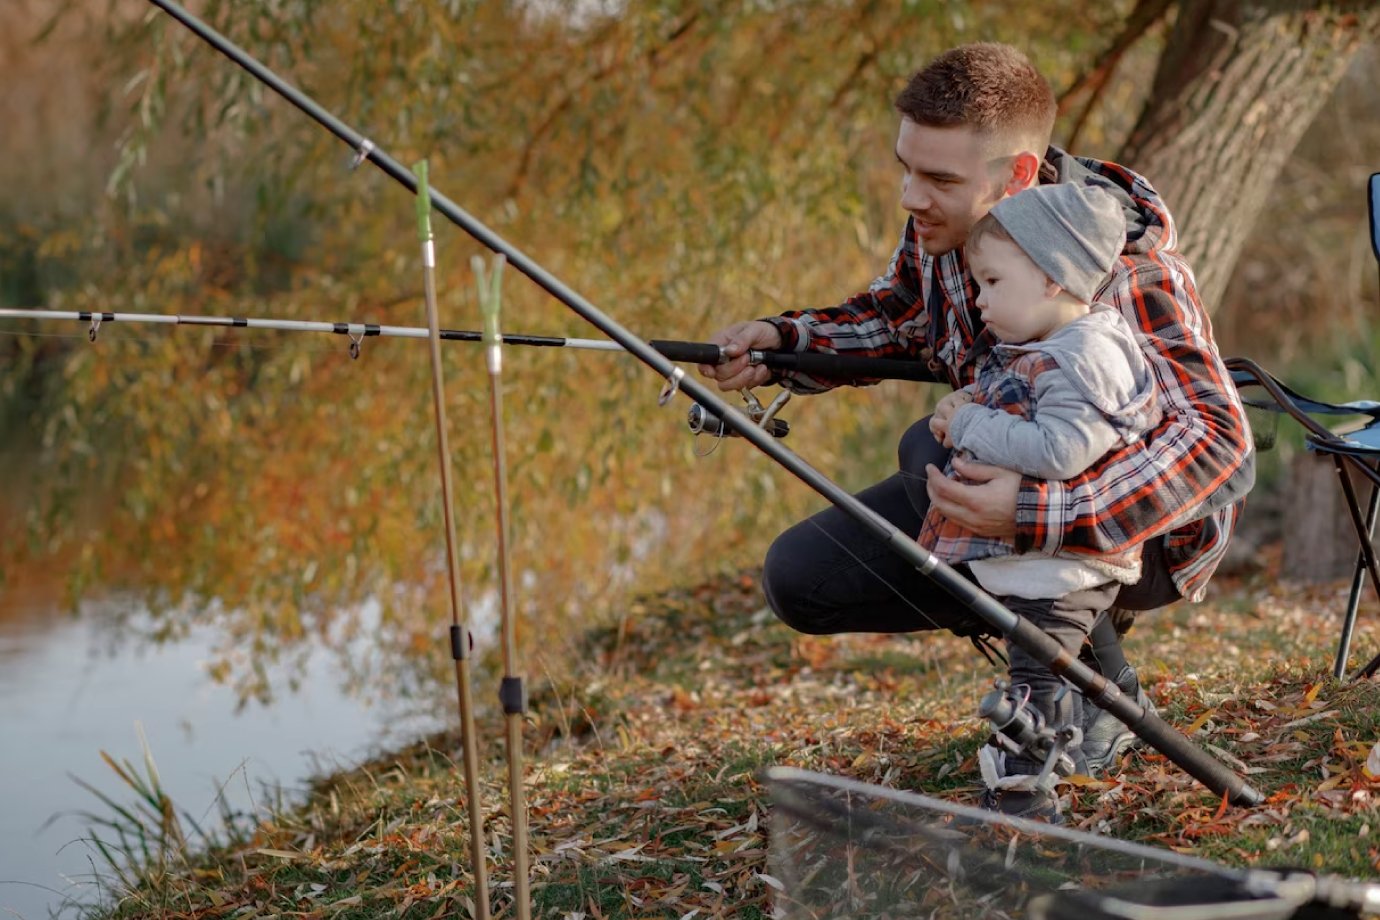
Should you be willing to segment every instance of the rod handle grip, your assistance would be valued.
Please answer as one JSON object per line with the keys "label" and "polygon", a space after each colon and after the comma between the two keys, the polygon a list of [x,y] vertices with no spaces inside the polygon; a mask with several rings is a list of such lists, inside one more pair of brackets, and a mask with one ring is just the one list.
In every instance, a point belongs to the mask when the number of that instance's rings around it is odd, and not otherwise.
{"label": "rod handle grip", "polygon": [[754,352],[754,357],[760,354],[762,364],[774,370],[800,372],[810,376],[840,381],[849,381],[895,379],[926,382],[940,382],[936,376],[923,361],[909,359],[853,357],[811,352],[767,352]]}
{"label": "rod handle grip", "polygon": [[720,346],[709,343],[667,340],[651,340],[648,344],[655,350],[672,361],[712,365],[718,365],[722,359],[722,350]]}
{"label": "rod handle grip", "polygon": [[[754,351],[750,353],[751,363],[762,365],[777,371],[795,371],[815,377],[847,382],[867,380],[896,379],[927,382],[941,382],[923,361],[904,359],[855,357],[809,352]],[[697,364],[718,365],[724,361],[722,348],[716,344],[671,340],[650,340],[649,345],[670,360]]]}

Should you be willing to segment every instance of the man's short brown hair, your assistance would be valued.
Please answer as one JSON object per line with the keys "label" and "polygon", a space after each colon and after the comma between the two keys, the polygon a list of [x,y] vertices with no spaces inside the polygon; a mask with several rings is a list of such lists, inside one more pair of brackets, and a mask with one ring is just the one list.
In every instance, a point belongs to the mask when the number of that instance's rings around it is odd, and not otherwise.
{"label": "man's short brown hair", "polygon": [[967,126],[990,138],[1029,147],[1038,156],[1043,156],[1051,136],[1056,115],[1056,100],[1048,83],[1020,50],[1006,44],[983,42],[959,46],[940,55],[913,76],[893,102],[901,116],[928,127]]}

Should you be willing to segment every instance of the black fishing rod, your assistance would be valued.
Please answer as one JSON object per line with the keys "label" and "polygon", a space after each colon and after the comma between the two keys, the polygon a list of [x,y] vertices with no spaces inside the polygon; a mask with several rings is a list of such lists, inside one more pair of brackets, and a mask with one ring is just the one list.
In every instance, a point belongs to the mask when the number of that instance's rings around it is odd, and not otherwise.
{"label": "black fishing rod", "polygon": [[[0,308],[0,319],[65,320],[88,324],[88,337],[94,342],[102,325],[109,323],[126,323],[260,329],[293,332],[315,332],[349,336],[351,357],[359,357],[362,340],[372,337],[427,339],[431,333],[427,328],[368,323],[273,319],[269,318],[100,311],[70,311],[39,309]],[[853,357],[809,352],[789,352],[749,350],[749,364],[766,366],[770,369],[844,381],[893,379],[934,382],[935,378],[923,362],[902,359]],[[730,360],[719,344],[671,340],[651,340],[646,344],[672,361],[718,366]],[[503,345],[566,348],[612,352],[626,352],[624,346],[611,340],[505,333],[501,335]],[[482,331],[439,329],[440,340],[482,344],[485,335]]]}
{"label": "black fishing rod", "polygon": [[[713,411],[731,429],[865,527],[923,574],[937,582],[983,621],[1082,692],[1086,698],[1118,718],[1146,742],[1214,792],[1239,805],[1257,805],[1265,799],[1258,790],[1146,708],[1121,693],[1115,684],[1088,667],[1041,629],[1019,617],[791,451],[776,443],[771,435],[705,385],[693,379],[645,341],[622,326],[433,187],[428,191],[434,208],[488,249],[503,255],[513,267],[658,373],[666,382],[657,401],[665,406],[679,390]],[[416,176],[376,144],[335,117],[213,29],[170,0],[149,0],[350,146],[360,164],[367,160],[416,195]]]}

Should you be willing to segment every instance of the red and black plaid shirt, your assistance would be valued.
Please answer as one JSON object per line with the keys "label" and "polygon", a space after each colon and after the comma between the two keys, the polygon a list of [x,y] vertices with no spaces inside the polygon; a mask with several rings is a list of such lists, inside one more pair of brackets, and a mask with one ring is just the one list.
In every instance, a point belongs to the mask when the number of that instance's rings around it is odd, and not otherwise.
{"label": "red and black plaid shirt", "polygon": [[[1143,177],[1115,164],[1074,157],[1051,147],[1041,180],[1095,182],[1119,191],[1128,207],[1128,242],[1116,268],[1095,299],[1119,308],[1135,331],[1156,379],[1164,421],[1145,439],[1129,450],[1115,452],[1077,477],[1064,481],[1023,479],[1016,505],[1016,552],[1116,554],[1164,533],[1166,557],[1172,577],[1184,598],[1197,601],[1224,554],[1243,502],[1222,503],[1222,494],[1240,498],[1251,483],[1251,436],[1239,398],[1213,341],[1210,321],[1199,299],[1191,270],[1177,251],[1173,220],[1156,192]],[[937,377],[957,387],[973,382],[977,364],[994,342],[982,323],[975,302],[977,291],[960,249],[937,257],[924,253],[909,222],[887,269],[867,290],[832,308],[792,312],[768,319],[777,327],[788,350],[925,360]],[[782,383],[797,392],[818,392],[832,384],[796,373]]]}

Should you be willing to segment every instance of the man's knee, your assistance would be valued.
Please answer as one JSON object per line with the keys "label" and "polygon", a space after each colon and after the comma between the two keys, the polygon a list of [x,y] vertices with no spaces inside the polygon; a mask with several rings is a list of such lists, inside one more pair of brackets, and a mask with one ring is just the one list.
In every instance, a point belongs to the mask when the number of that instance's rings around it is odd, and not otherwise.
{"label": "man's knee", "polygon": [[792,528],[777,537],[767,552],[763,567],[762,585],[769,607],[784,624],[799,632],[814,635],[822,635],[831,632],[823,624],[823,611],[815,595],[817,584],[809,566],[802,565],[797,528]]}
{"label": "man's knee", "polygon": [[901,471],[917,475],[923,474],[927,464],[932,464],[942,469],[947,461],[950,452],[948,448],[943,447],[930,430],[928,416],[912,425],[903,435],[898,446],[898,466]]}

